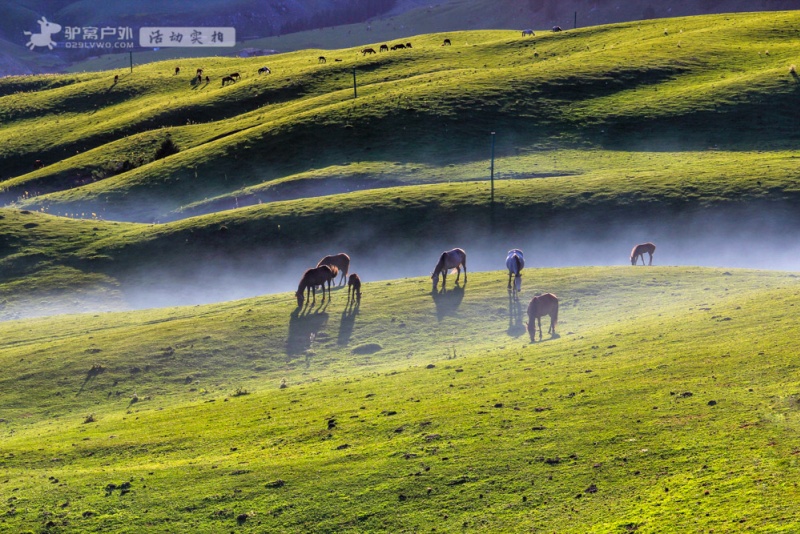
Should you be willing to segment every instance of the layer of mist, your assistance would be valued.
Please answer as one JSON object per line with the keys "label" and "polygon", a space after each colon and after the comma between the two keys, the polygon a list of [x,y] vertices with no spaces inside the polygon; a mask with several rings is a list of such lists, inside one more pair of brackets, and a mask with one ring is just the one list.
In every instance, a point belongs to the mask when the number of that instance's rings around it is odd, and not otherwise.
{"label": "layer of mist", "polygon": [[[289,254],[258,253],[247,259],[227,262],[223,260],[198,265],[191,273],[174,274],[151,267],[125,284],[127,301],[135,308],[156,307],[224,301],[275,293],[294,292],[304,270],[314,266],[325,255],[346,252],[351,256],[351,272],[358,273],[363,282],[430,276],[442,251],[457,247],[466,250],[468,272],[504,270],[507,250],[520,247],[525,253],[526,281],[535,277],[535,268],[552,267],[630,265],[631,248],[636,244],[650,241],[657,245],[652,264],[660,266],[695,266],[800,271],[800,241],[789,238],[797,222],[787,219],[786,211],[744,207],[722,212],[699,213],[670,221],[649,220],[632,213],[630,223],[609,223],[605,221],[581,221],[578,230],[566,220],[555,221],[544,229],[518,229],[507,236],[494,237],[482,228],[453,228],[444,223],[438,233],[452,237],[421,237],[412,243],[393,243],[364,228],[360,235],[336,239]],[[286,299],[294,300],[292,293]]]}

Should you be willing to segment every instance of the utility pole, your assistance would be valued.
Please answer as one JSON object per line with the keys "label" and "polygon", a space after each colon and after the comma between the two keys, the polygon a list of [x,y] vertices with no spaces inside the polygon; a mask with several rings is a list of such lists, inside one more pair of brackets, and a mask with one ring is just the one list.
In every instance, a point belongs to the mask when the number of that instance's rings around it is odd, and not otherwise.
{"label": "utility pole", "polygon": [[494,130],[491,134],[491,153],[490,176],[491,191],[490,206],[490,234],[494,234],[495,228],[495,217],[494,172],[494,163],[495,141],[495,134]]}
{"label": "utility pole", "polygon": [[356,69],[357,68],[353,67],[353,82],[354,98],[357,98],[357,90],[356,73]]}
{"label": "utility pole", "polygon": [[491,159],[490,172],[491,194],[491,202],[492,208],[494,205],[494,164],[495,142],[495,132],[491,132]]}
{"label": "utility pole", "polygon": [[577,11],[575,11],[574,14],[574,28],[577,28]]}
{"label": "utility pole", "polygon": [[129,51],[130,68],[131,74],[133,71],[133,64],[132,55],[132,51]]}

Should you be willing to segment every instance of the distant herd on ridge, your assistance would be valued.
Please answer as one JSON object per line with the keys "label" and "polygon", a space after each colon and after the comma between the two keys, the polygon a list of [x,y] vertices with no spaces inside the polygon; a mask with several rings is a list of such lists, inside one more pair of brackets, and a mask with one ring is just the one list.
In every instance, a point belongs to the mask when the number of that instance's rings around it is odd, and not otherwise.
{"label": "distant herd on ridge", "polygon": [[[384,44],[380,45],[379,52],[386,52],[404,49],[413,49],[412,42],[405,42],[392,45]],[[212,79],[207,75],[203,76],[204,68],[197,68],[192,83],[200,83],[204,81],[208,85]],[[235,72],[221,77],[222,86],[234,83],[241,79],[240,73]],[[376,54],[375,48],[365,47],[359,51],[363,56]],[[271,69],[267,66],[262,66],[257,71],[257,75],[267,74],[271,74]],[[533,29],[525,29],[521,31],[522,37],[535,36]],[[451,46],[452,42],[449,38],[445,38],[440,46]],[[318,63],[327,63],[327,56],[318,56]],[[174,67],[174,76],[180,75],[181,70],[180,66]],[[560,26],[554,26],[551,32],[561,32],[562,30]],[[114,75],[114,82],[115,86],[119,81],[119,75]],[[342,62],[341,58],[335,58],[334,62]]]}

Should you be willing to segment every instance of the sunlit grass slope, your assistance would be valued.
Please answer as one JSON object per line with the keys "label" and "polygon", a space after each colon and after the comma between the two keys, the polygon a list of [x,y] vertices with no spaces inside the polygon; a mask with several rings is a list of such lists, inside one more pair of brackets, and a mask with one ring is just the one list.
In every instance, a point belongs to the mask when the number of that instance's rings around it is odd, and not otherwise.
{"label": "sunlit grass slope", "polygon": [[[4,512],[0,524],[6,531],[294,531],[556,531],[560,532],[789,531],[797,530],[798,336],[794,310],[800,303],[800,286],[793,274],[736,270],[616,267],[530,270],[521,302],[508,301],[505,272],[472,273],[467,283],[433,299],[428,278],[366,284],[360,309],[347,308],[344,291],[335,291],[331,303],[297,314],[291,295],[285,294],[216,305],[125,313],[68,316],[0,323],[0,389]],[[521,322],[528,297],[547,290],[560,295],[559,337],[530,344]]]}
{"label": "sunlit grass slope", "polygon": [[[266,59],[203,58],[183,62],[181,75],[174,75],[175,61],[140,66],[133,70],[0,80],[0,153],[5,165],[2,187],[8,200],[22,199],[22,205],[62,214],[90,210],[111,218],[147,221],[177,216],[173,211],[249,187],[268,187],[272,182],[315,174],[360,181],[367,173],[374,183],[386,178],[414,181],[413,165],[442,168],[487,161],[489,131],[498,131],[498,155],[512,156],[525,151],[567,146],[632,150],[788,148],[796,141],[798,78],[790,75],[789,65],[797,63],[798,12],[785,12],[659,20],[580,29],[561,33],[539,32],[531,39],[510,31],[455,32],[407,37],[413,49],[363,56],[358,47],[338,50],[308,50],[269,57],[271,76],[255,74]],[[152,162],[155,151],[169,134],[181,152]],[[242,72],[243,80],[222,88],[219,79],[232,71]],[[192,81],[198,66],[213,78],[210,83]],[[353,98],[353,67],[358,77],[358,98]],[[37,159],[46,167],[29,172]],[[328,63],[318,63],[320,53],[328,56]],[[440,46],[445,35],[454,46]]]}

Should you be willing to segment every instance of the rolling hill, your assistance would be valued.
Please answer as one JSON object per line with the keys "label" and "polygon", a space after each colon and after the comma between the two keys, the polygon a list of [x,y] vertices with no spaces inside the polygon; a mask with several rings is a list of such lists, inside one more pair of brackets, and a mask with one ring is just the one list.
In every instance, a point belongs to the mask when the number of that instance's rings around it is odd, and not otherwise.
{"label": "rolling hill", "polygon": [[[0,209],[0,488],[0,529],[16,532],[417,532],[522,532],[798,531],[798,340],[795,309],[800,303],[794,236],[798,221],[797,56],[799,12],[782,12],[637,22],[524,37],[509,31],[450,32],[403,37],[413,48],[362,56],[361,48],[308,50],[270,57],[271,75],[257,75],[265,60],[213,58],[161,63],[112,72],[0,78],[0,151],[4,207]],[[344,288],[299,309],[292,293],[301,272],[324,254],[346,249],[365,283],[361,305],[347,301]],[[427,274],[441,251],[455,245],[468,250],[469,280],[434,293]],[[557,294],[560,306],[555,335],[531,341],[525,328],[527,301],[543,291]],[[527,262],[520,301],[507,294],[502,258],[511,247],[524,248]],[[622,266],[633,242],[656,241],[655,267]],[[495,132],[494,184],[489,181],[491,132]],[[219,78],[236,70],[243,79],[223,87]],[[212,81],[192,81],[199,66]]]}

